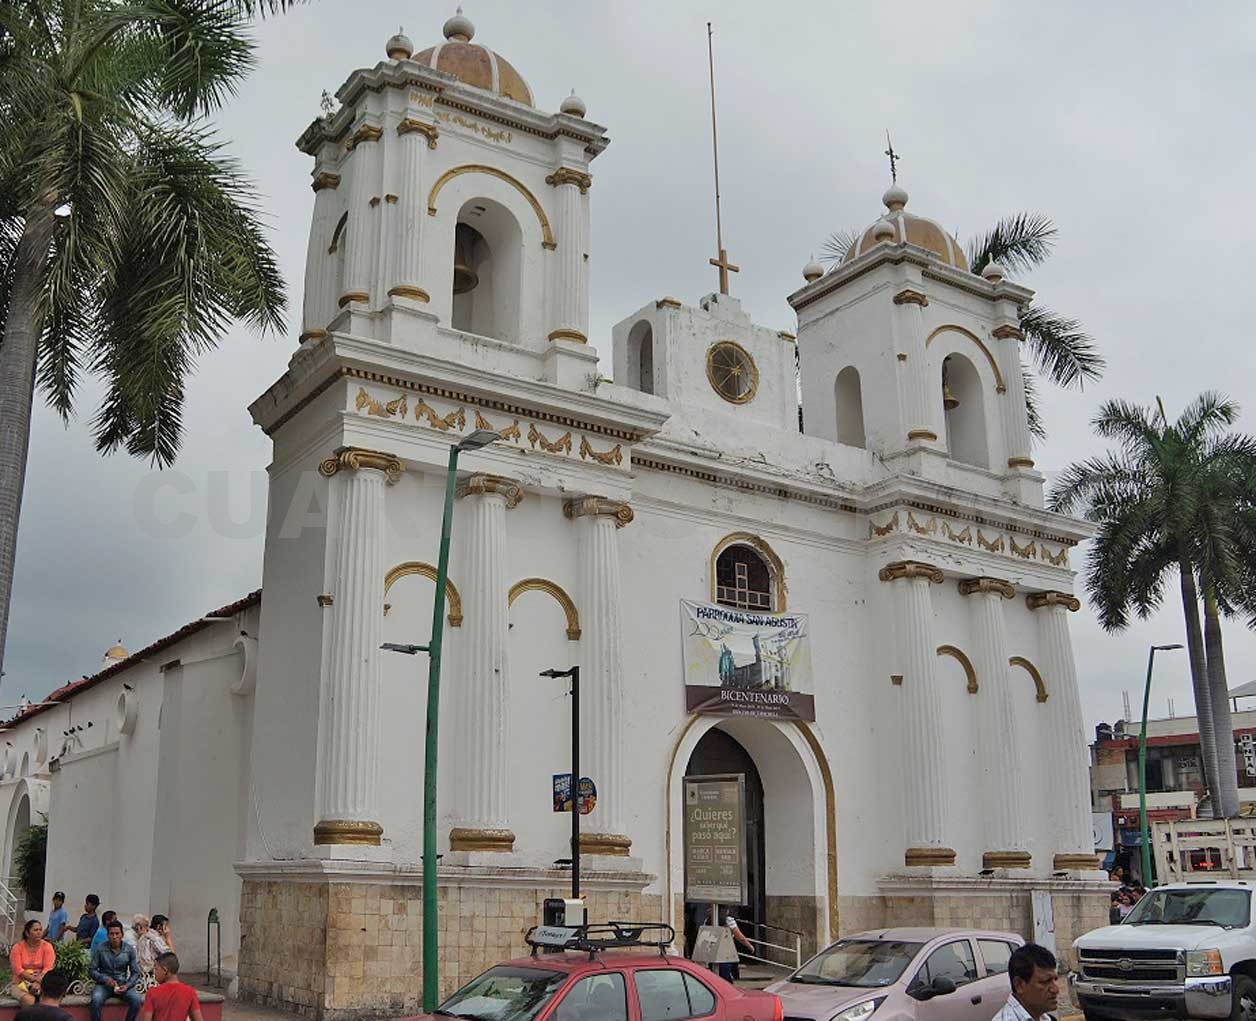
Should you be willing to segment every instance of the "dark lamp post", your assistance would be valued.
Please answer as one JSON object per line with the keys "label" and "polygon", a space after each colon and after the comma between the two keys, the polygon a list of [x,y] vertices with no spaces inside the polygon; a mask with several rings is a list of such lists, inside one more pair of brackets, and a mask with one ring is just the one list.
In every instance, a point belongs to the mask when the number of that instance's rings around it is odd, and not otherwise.
{"label": "dark lamp post", "polygon": [[1146,752],[1148,709],[1152,681],[1154,660],[1156,651],[1182,650],[1183,645],[1176,643],[1163,645],[1154,645],[1150,647],[1145,685],[1138,753],[1140,825],[1141,833],[1141,847],[1142,877],[1144,885],[1151,886],[1151,861],[1146,799]]}
{"label": "dark lamp post", "polygon": [[579,759],[580,739],[579,688],[579,666],[573,666],[566,670],[550,669],[541,672],[539,676],[551,678],[569,677],[572,683],[571,692],[571,792],[572,802],[571,835],[571,861],[572,867],[571,896],[574,901],[580,899],[580,800],[579,795],[580,773]]}

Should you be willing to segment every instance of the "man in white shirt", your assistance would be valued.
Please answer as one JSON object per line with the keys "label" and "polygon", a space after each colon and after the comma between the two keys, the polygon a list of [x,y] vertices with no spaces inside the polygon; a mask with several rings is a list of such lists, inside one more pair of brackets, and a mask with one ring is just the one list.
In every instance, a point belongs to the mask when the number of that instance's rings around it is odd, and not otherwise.
{"label": "man in white shirt", "polygon": [[1008,960],[1008,972],[1012,992],[1006,1003],[994,1017],[992,1021],[1056,1021],[1053,1012],[1057,1007],[1059,996],[1058,965],[1053,954],[1041,945],[1028,943],[1014,950]]}

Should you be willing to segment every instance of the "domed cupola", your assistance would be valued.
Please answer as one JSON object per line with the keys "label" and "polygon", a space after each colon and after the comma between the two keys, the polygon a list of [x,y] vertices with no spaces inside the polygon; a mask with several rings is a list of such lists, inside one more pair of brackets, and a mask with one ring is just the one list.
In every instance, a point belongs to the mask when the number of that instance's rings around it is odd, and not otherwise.
{"label": "domed cupola", "polygon": [[462,12],[462,8],[458,6],[456,14],[445,22],[443,30],[446,41],[416,54],[413,59],[419,63],[455,77],[466,84],[504,97],[529,106],[535,106],[531,88],[510,62],[489,48],[472,42],[475,31],[474,25]]}
{"label": "domed cupola", "polygon": [[951,234],[934,221],[905,211],[909,194],[895,183],[882,197],[887,210],[883,217],[867,228],[849,248],[842,262],[852,261],[881,243],[899,244],[905,242],[929,251],[945,264],[964,271],[969,271],[967,258],[961,246]]}

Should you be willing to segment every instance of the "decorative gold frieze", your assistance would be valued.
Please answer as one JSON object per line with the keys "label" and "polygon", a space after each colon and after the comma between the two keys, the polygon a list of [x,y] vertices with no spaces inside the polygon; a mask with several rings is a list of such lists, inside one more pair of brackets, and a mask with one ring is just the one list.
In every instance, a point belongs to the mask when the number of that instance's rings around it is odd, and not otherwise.
{"label": "decorative gold frieze", "polygon": [[938,438],[937,434],[929,429],[920,428],[909,431],[906,438],[910,442],[921,440],[932,442],[936,442]]}
{"label": "decorative gold frieze", "polygon": [[1008,869],[1029,868],[1032,863],[1031,855],[1024,851],[988,851],[983,854],[983,869]]}
{"label": "decorative gold frieze", "polygon": [[481,135],[491,142],[509,144],[513,139],[512,132],[494,129],[463,117],[460,113],[436,112],[437,119],[446,124],[452,123]]}
{"label": "decorative gold frieze", "polygon": [[557,439],[552,441],[547,438],[536,428],[535,424],[531,424],[527,436],[533,450],[539,445],[542,450],[551,453],[557,453],[570,454],[573,446],[570,430]]}
{"label": "decorative gold frieze", "polygon": [[949,522],[943,521],[943,531],[947,539],[953,542],[959,543],[971,546],[973,541],[972,536],[972,526],[967,526],[961,531],[957,532],[951,528]]}
{"label": "decorative gold frieze", "polygon": [[484,829],[465,827],[456,827],[449,830],[450,851],[512,852],[515,834],[510,829]]}
{"label": "decorative gold frieze", "polygon": [[581,194],[586,194],[592,183],[591,174],[565,167],[559,167],[545,178],[546,183],[554,187],[565,185],[577,186]]}
{"label": "decorative gold frieze", "polygon": [[947,644],[939,646],[936,650],[936,655],[954,658],[962,667],[966,676],[966,689],[969,694],[976,694],[979,689],[975,668],[968,656],[960,649],[954,645]]}
{"label": "decorative gold frieze", "polygon": [[627,502],[595,496],[586,496],[565,501],[563,507],[564,516],[570,519],[586,516],[604,516],[613,518],[617,528],[621,528],[632,522],[636,516]]}
{"label": "decorative gold frieze", "polygon": [[383,829],[379,823],[369,821],[347,820],[323,820],[316,824],[313,831],[314,845],[347,845],[380,846]]}
{"label": "decorative gold frieze", "polygon": [[871,537],[884,537],[898,530],[900,522],[899,516],[899,512],[895,511],[891,518],[883,526],[878,526],[870,521]]}
{"label": "decorative gold frieze", "polygon": [[933,565],[917,561],[905,560],[890,563],[879,570],[878,577],[883,583],[902,579],[927,578],[930,582],[941,584],[944,580],[944,575],[941,569]]}
{"label": "decorative gold frieze", "polygon": [[570,340],[579,343],[587,343],[587,336],[578,330],[568,329],[556,329],[548,334],[547,339],[551,341],[558,340]]}
{"label": "decorative gold frieze", "polygon": [[504,497],[507,509],[512,509],[520,503],[525,493],[515,480],[489,474],[480,473],[472,475],[458,483],[456,491],[458,497],[465,497],[469,495],[498,494]]}
{"label": "decorative gold frieze", "polygon": [[395,297],[402,297],[421,302],[426,303],[430,302],[430,297],[426,291],[420,287],[409,285],[398,285],[389,289],[388,295]]}
{"label": "decorative gold frieze", "polygon": [[437,148],[437,140],[439,136],[439,130],[436,125],[423,122],[416,119],[407,117],[401,120],[397,127],[397,134],[401,136],[413,133],[422,134],[426,139],[427,147],[433,150]]}
{"label": "decorative gold frieze", "polygon": [[325,171],[322,171],[315,175],[311,183],[311,187],[314,192],[318,192],[325,189],[336,189],[341,181],[341,175]]}
{"label": "decorative gold frieze", "polygon": [[587,438],[582,436],[579,450],[579,454],[582,459],[592,459],[603,465],[621,465],[623,460],[621,445],[617,444],[605,452],[597,452],[590,444]]}
{"label": "decorative gold frieze", "polygon": [[369,301],[370,296],[368,292],[360,291],[350,291],[342,295],[338,301],[338,307],[343,308],[349,304],[355,302],[365,302]]}
{"label": "decorative gold frieze", "polygon": [[979,577],[960,580],[958,586],[960,593],[965,596],[980,593],[987,593],[994,592],[1009,600],[1015,598],[1015,587],[1005,580],[989,577]]}
{"label": "decorative gold frieze", "polygon": [[521,439],[521,434],[518,419],[514,419],[511,425],[499,429],[491,424],[477,408],[475,415],[475,425],[476,429],[496,431],[502,439],[517,441]]}
{"label": "decorative gold frieze", "polygon": [[1079,600],[1071,594],[1059,591],[1048,591],[1039,593],[1032,593],[1026,596],[1026,604],[1030,610],[1036,610],[1045,607],[1063,606],[1071,612],[1077,612],[1081,605]]}
{"label": "decorative gold frieze", "polygon": [[407,400],[406,396],[402,395],[384,404],[371,396],[365,389],[360,387],[355,402],[355,409],[359,412],[366,410],[368,414],[375,417],[390,418],[397,416],[405,417],[408,412]]}
{"label": "decorative gold frieze", "polygon": [[978,546],[990,552],[1001,553],[1005,551],[1005,541],[1003,536],[999,535],[993,540],[987,539],[982,531],[978,528],[977,535]]}
{"label": "decorative gold frieze", "polygon": [[1021,340],[1025,339],[1025,334],[1021,328],[1009,324],[1005,324],[997,327],[991,332],[991,336],[995,339],[1008,339]]}
{"label": "decorative gold frieze", "polygon": [[1061,547],[1056,554],[1050,554],[1044,542],[1039,545],[1039,554],[1041,559],[1055,566],[1066,566],[1068,562],[1068,547]]}
{"label": "decorative gold frieze", "polygon": [[442,417],[421,398],[417,402],[415,408],[415,417],[417,421],[426,418],[429,425],[441,431],[447,431],[456,427],[458,431],[462,431],[465,427],[466,418],[464,409],[460,406],[454,411]]}
{"label": "decorative gold frieze", "polygon": [[942,847],[926,847],[922,848],[909,848],[905,851],[904,860],[905,865],[909,867],[937,867],[954,865],[956,860],[956,853],[953,849]]}
{"label": "decorative gold frieze", "polygon": [[379,140],[383,133],[383,128],[374,125],[364,124],[356,130],[352,136],[345,143],[346,150],[351,151],[364,142],[374,142]]}
{"label": "decorative gold frieze", "polygon": [[404,472],[404,467],[399,459],[393,454],[352,447],[340,448],[331,456],[323,460],[319,466],[320,473],[329,478],[343,470],[357,471],[363,469],[379,470],[385,474],[388,484],[395,484]]}
{"label": "decorative gold frieze", "polygon": [[922,525],[914,516],[910,509],[907,513],[907,524],[910,529],[920,535],[925,536],[933,535],[937,533],[938,527],[936,518],[930,518],[927,525]]}
{"label": "decorative gold frieze", "polygon": [[1009,541],[1011,553],[1022,559],[1031,560],[1037,555],[1037,548],[1036,544],[1033,540],[1026,546],[1020,546],[1016,541],[1014,537],[1009,536]]}
{"label": "decorative gold frieze", "polygon": [[927,307],[929,303],[927,296],[923,293],[917,290],[910,288],[904,288],[893,296],[893,303],[897,305],[910,304],[915,304],[921,307]]}

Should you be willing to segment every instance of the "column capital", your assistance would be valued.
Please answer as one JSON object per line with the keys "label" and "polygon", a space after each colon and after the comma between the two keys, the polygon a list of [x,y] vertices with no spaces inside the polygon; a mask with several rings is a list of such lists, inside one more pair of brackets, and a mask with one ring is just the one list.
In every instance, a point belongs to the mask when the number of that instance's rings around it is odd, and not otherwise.
{"label": "column capital", "polygon": [[904,288],[894,295],[892,300],[895,305],[914,304],[924,307],[929,305],[928,297],[922,292],[912,288]]}
{"label": "column capital", "polygon": [[940,568],[923,562],[905,560],[890,563],[880,569],[878,576],[882,582],[888,582],[903,579],[925,578],[931,582],[939,584],[944,581],[944,574]]}
{"label": "column capital", "polygon": [[341,179],[341,175],[326,171],[322,171],[315,175],[311,184],[311,188],[316,193],[326,189],[336,189],[340,183]]}
{"label": "column capital", "polygon": [[1076,612],[1080,609],[1081,603],[1074,595],[1060,591],[1048,591],[1026,595],[1026,604],[1030,610],[1036,610],[1045,607],[1063,606],[1071,612]]}
{"label": "column capital", "polygon": [[585,496],[564,501],[563,515],[569,519],[587,516],[613,518],[617,528],[621,528],[633,521],[635,516],[628,502],[596,496]]}
{"label": "column capital", "polygon": [[319,473],[330,478],[342,470],[357,471],[363,469],[377,470],[383,472],[389,485],[396,483],[405,470],[401,461],[394,454],[353,447],[343,447],[337,449],[333,455],[320,462]]}
{"label": "column capital", "polygon": [[427,123],[411,117],[405,117],[398,123],[396,131],[397,135],[402,136],[413,133],[420,134],[426,138],[428,149],[437,149],[437,140],[439,136],[438,127],[434,124]]}
{"label": "column capital", "polygon": [[481,473],[472,475],[458,483],[455,494],[460,498],[468,496],[496,494],[504,496],[507,509],[513,509],[523,500],[524,492],[517,482],[504,477]]}
{"label": "column capital", "polygon": [[964,579],[957,584],[961,594],[966,596],[978,593],[984,594],[995,593],[1009,600],[1015,598],[1015,587],[1010,583],[1004,580],[991,577],[980,577],[976,578]]}
{"label": "column capital", "polygon": [[1025,335],[1023,331],[1020,327],[1009,324],[1003,324],[992,330],[991,335],[994,339],[1008,339],[1021,340],[1025,339]]}
{"label": "column capital", "polygon": [[591,175],[568,167],[558,167],[549,175],[545,179],[546,183],[554,187],[565,185],[577,186],[581,194],[586,194],[592,183]]}

